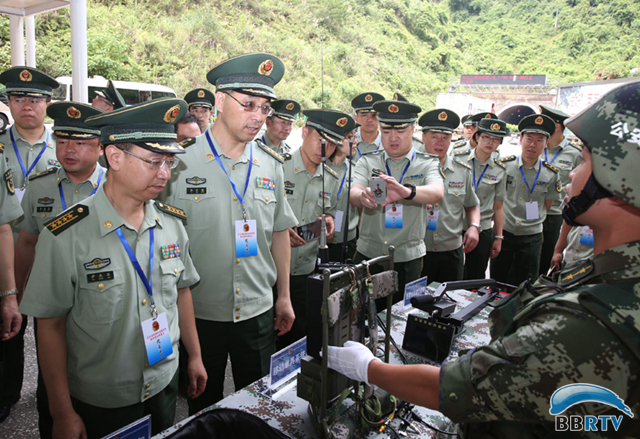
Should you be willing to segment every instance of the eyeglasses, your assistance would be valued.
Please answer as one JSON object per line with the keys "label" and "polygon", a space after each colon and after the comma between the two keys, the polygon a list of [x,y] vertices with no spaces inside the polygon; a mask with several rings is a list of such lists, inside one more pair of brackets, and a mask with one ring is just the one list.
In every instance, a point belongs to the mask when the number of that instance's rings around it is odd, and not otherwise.
{"label": "eyeglasses", "polygon": [[260,109],[263,115],[266,115],[268,118],[274,114],[274,110],[269,106],[266,105],[262,106],[257,105],[252,101],[245,103],[240,101],[228,92],[224,92],[229,96],[237,102],[241,106],[245,112],[256,112]]}
{"label": "eyeglasses", "polygon": [[180,160],[176,157],[170,159],[158,160],[153,160],[142,157],[123,149],[120,150],[125,153],[135,157],[147,163],[150,169],[154,171],[158,171],[165,165],[170,169],[174,169],[179,165]]}
{"label": "eyeglasses", "polygon": [[481,135],[480,138],[484,141],[488,143],[500,143],[502,139],[498,137],[487,135]]}
{"label": "eyeglasses", "polygon": [[48,98],[44,97],[12,97],[11,96],[10,101],[16,103],[20,105],[23,105],[27,103],[34,105],[40,104],[47,101]]}
{"label": "eyeglasses", "polygon": [[274,123],[276,123],[283,126],[284,127],[292,127],[293,123],[292,121],[289,121],[281,119],[277,117],[274,117],[273,119]]}

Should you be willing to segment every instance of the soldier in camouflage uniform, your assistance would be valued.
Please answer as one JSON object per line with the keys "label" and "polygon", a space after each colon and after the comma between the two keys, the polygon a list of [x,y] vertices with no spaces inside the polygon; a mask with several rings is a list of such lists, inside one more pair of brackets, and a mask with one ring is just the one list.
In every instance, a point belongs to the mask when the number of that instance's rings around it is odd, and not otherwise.
{"label": "soldier in camouflage uniform", "polygon": [[616,417],[621,423],[615,428],[609,423],[607,432],[589,431],[574,431],[571,437],[632,437],[640,431],[640,390],[637,378],[640,373],[640,284],[637,279],[640,268],[640,202],[635,193],[640,187],[640,177],[635,164],[639,158],[640,126],[640,81],[635,81],[610,92],[589,108],[567,121],[567,125],[586,145],[582,153],[583,162],[572,173],[572,182],[567,188],[567,194],[572,197],[562,216],[571,224],[589,224],[593,226],[595,258],[586,260],[579,266],[557,273],[553,278],[542,277],[537,285],[523,284],[492,312],[489,320],[493,342],[458,357],[445,360],[440,368],[428,365],[394,366],[376,360],[370,352],[358,344],[343,348],[329,347],[329,366],[344,374],[344,363],[351,367],[350,378],[379,386],[404,400],[439,410],[453,421],[460,423],[465,437],[520,438],[565,437],[557,431],[557,418],[552,413],[551,398],[557,390],[567,385],[584,383],[604,387],[620,398],[609,406],[574,394],[574,404],[556,415],[577,416],[584,421],[584,415]]}

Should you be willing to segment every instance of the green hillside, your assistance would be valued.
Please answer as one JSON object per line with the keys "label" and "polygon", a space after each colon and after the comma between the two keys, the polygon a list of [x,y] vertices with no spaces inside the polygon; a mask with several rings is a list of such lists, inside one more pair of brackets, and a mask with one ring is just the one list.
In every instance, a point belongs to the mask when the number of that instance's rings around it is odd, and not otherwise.
{"label": "green hillside", "polygon": [[[304,108],[321,106],[324,77],[324,105],[348,110],[351,97],[364,90],[376,90],[389,97],[396,90],[426,109],[432,108],[438,92],[445,92],[450,81],[462,74],[545,74],[569,82],[629,76],[632,69],[640,67],[640,3],[633,0],[494,0],[445,0],[438,2],[414,0],[317,0],[310,2],[299,0],[88,0],[88,26],[89,74],[114,79],[157,83],[170,86],[181,96],[194,87],[208,86],[204,75],[218,62],[234,55],[254,51],[270,52],[281,58],[287,69],[283,80],[277,87],[280,96],[298,100]],[[71,75],[69,8],[37,16],[37,66],[55,76]],[[0,69],[10,66],[9,18],[0,15]]]}

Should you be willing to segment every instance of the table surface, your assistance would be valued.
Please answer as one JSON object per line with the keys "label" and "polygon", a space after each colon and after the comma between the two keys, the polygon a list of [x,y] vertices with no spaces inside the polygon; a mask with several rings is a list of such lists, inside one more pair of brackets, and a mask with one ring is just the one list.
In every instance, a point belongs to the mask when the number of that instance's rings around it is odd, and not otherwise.
{"label": "table surface", "polygon": [[[205,410],[210,410],[221,407],[239,409],[255,415],[268,422],[268,424],[294,438],[317,438],[312,422],[309,403],[297,396],[295,379],[277,394],[275,399],[264,394],[269,392],[267,376],[238,391]],[[489,343],[490,339],[487,317],[492,308],[486,307],[464,324],[465,331],[454,339],[450,356],[456,357],[459,351],[469,349]],[[393,304],[392,313],[391,334],[397,345],[401,349],[409,364],[437,364],[423,357],[401,348],[408,314],[417,312],[428,315],[412,308],[403,309],[402,303]],[[348,397],[340,408],[340,413],[331,430],[332,435],[337,438],[351,438],[355,429],[355,403]],[[428,423],[443,431],[455,432],[455,425],[440,412],[416,406],[414,410]],[[476,293],[465,290],[455,290],[447,293],[456,303],[456,312],[468,305],[480,296]],[[413,422],[419,433],[415,433],[405,430],[407,438],[444,438],[451,437],[427,428],[423,423]],[[193,418],[189,417],[153,438],[158,439],[167,437]],[[393,433],[381,432],[370,429],[363,437],[371,438],[396,437]],[[403,364],[396,348],[391,344],[390,351],[390,364]],[[398,430],[400,421],[392,420],[390,425]],[[430,291],[438,284],[430,284]],[[331,413],[336,407],[332,407],[327,411]],[[386,323],[386,314],[381,319]],[[378,341],[383,342],[383,333]]]}

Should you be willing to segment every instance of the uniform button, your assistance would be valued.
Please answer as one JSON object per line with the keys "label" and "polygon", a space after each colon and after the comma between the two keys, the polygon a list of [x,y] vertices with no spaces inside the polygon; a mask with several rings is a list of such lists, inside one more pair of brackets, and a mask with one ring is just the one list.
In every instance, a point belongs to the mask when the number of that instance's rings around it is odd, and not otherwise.
{"label": "uniform button", "polygon": [[236,315],[236,319],[240,319],[240,315],[238,315],[240,314]]}
{"label": "uniform button", "polygon": [[296,274],[297,272],[298,271],[294,271],[293,274]]}
{"label": "uniform button", "polygon": [[386,256],[386,254],[387,253],[383,252],[383,255]]}
{"label": "uniform button", "polygon": [[30,151],[33,152],[33,149],[31,147]]}
{"label": "uniform button", "polygon": [[518,235],[520,233],[516,232],[515,231],[515,235]]}
{"label": "uniform button", "polygon": [[174,270],[175,274],[178,274],[179,271],[176,267]]}
{"label": "uniform button", "polygon": [[518,198],[521,200],[522,200],[522,197]]}
{"label": "uniform button", "polygon": [[439,236],[437,235],[439,234],[434,234],[435,237]]}
{"label": "uniform button", "polygon": [[98,287],[100,290],[104,289],[104,284],[102,283],[101,282],[98,286]]}
{"label": "uniform button", "polygon": [[302,255],[299,255],[299,258],[302,258]]}
{"label": "uniform button", "polygon": [[141,238],[140,239],[140,236],[137,240],[139,243]]}
{"label": "uniform button", "polygon": [[150,387],[150,383],[147,383],[145,386],[146,390],[147,389]]}
{"label": "uniform button", "polygon": [[199,196],[195,196],[194,198],[197,202],[200,198]]}
{"label": "uniform button", "polygon": [[77,193],[75,194],[79,194],[79,190],[74,191]]}
{"label": "uniform button", "polygon": [[96,183],[94,183],[94,188],[98,186],[98,184]]}
{"label": "uniform button", "polygon": [[147,301],[148,300],[144,299],[143,298],[142,305],[146,305],[147,303]]}
{"label": "uniform button", "polygon": [[240,309],[240,307],[236,307],[236,311],[239,311]]}
{"label": "uniform button", "polygon": [[42,214],[42,218],[46,217],[45,216],[45,214]]}
{"label": "uniform button", "polygon": [[580,249],[576,248],[576,252],[580,251],[578,250]]}
{"label": "uniform button", "polygon": [[236,258],[238,259],[236,261],[238,265],[240,262],[240,258]]}
{"label": "uniform button", "polygon": [[438,207],[439,205],[439,203],[436,203],[435,206]]}
{"label": "uniform button", "polygon": [[526,185],[522,185],[522,188],[526,187],[524,186]]}
{"label": "uniform button", "polygon": [[268,196],[267,198],[266,196],[265,201],[268,202],[269,200]]}
{"label": "uniform button", "polygon": [[146,393],[144,396],[145,398],[149,396],[150,394],[151,393]]}
{"label": "uniform button", "polygon": [[210,160],[213,159],[214,155],[213,157],[213,154],[207,154],[206,158],[208,159],[206,160]]}
{"label": "uniform button", "polygon": [[517,224],[520,224],[520,221],[517,221]]}
{"label": "uniform button", "polygon": [[387,244],[389,242],[385,241],[384,240],[384,244]]}
{"label": "uniform button", "polygon": [[235,165],[233,165],[232,168],[232,170],[235,170]]}
{"label": "uniform button", "polygon": [[80,207],[77,209],[78,213],[81,213],[85,210],[81,207]]}
{"label": "uniform button", "polygon": [[306,218],[302,218],[302,221],[306,220],[304,219]]}
{"label": "uniform button", "polygon": [[112,226],[112,222],[110,221],[105,221],[103,225],[104,225],[105,228],[111,228]]}
{"label": "uniform button", "polygon": [[237,196],[234,196],[234,201],[237,201],[238,200]]}
{"label": "uniform button", "polygon": [[399,167],[396,167],[396,170],[399,170]]}
{"label": "uniform button", "polygon": [[458,397],[456,393],[451,393],[449,396],[450,400],[455,402],[456,401],[458,400]]}
{"label": "uniform button", "polygon": [[309,202],[308,201],[308,199],[305,199],[305,203]]}
{"label": "uniform button", "polygon": [[240,288],[237,288],[236,291],[237,294],[241,293],[240,292]]}

